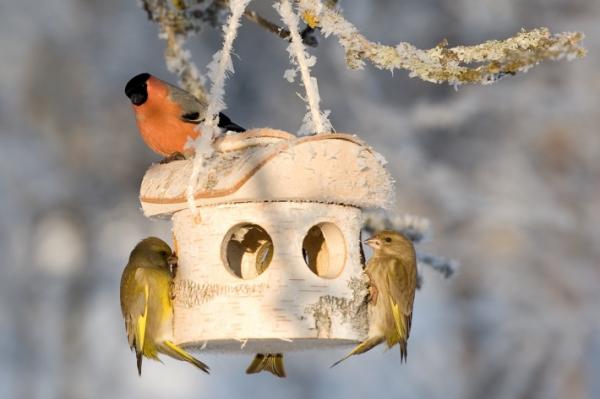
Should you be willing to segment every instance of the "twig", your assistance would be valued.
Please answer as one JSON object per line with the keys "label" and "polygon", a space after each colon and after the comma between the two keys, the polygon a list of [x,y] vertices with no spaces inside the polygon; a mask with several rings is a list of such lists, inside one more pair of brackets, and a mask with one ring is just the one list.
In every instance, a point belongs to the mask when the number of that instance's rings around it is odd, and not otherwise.
{"label": "twig", "polygon": [[263,17],[254,11],[246,10],[243,15],[248,20],[255,23],[261,27],[277,35],[282,39],[289,39],[290,33],[287,29],[285,29]]}
{"label": "twig", "polygon": [[[285,40],[290,40],[290,31],[278,25],[263,17],[255,11],[246,10],[244,13],[245,18],[270,32]],[[318,45],[318,41],[314,35],[315,29],[307,25],[300,34],[303,43],[308,46],[315,47]]]}

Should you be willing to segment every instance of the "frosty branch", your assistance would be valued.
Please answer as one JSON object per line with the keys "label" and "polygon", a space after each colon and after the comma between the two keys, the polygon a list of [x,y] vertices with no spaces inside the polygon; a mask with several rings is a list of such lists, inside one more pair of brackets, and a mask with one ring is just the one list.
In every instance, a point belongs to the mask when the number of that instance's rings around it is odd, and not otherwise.
{"label": "frosty branch", "polygon": [[[362,69],[366,59],[378,68],[392,71],[398,69],[408,70],[411,77],[417,77],[425,81],[437,83],[447,82],[451,84],[476,83],[485,84],[491,83],[506,75],[526,71],[540,62],[548,60],[571,59],[584,56],[586,51],[582,46],[583,34],[578,32],[553,34],[546,28],[540,28],[529,31],[521,31],[515,36],[502,41],[493,40],[475,46],[460,46],[449,48],[445,40],[437,46],[428,50],[421,50],[409,43],[402,42],[395,46],[388,46],[370,41],[363,35],[335,9],[323,5],[320,0],[298,0],[299,10],[312,25],[318,26],[326,37],[330,35],[336,36],[346,53],[346,64],[353,69]],[[472,64],[481,64],[477,66],[468,66]]]}
{"label": "frosty branch", "polygon": [[[324,36],[334,35],[345,50],[347,66],[353,69],[361,69],[367,61],[378,68],[392,71],[398,69],[408,70],[411,77],[417,77],[427,82],[458,84],[471,83],[490,84],[504,76],[526,71],[541,62],[549,60],[570,59],[584,56],[586,51],[582,46],[583,34],[578,32],[552,34],[546,27],[520,32],[513,37],[501,41],[493,40],[478,45],[449,47],[445,40],[435,47],[428,50],[421,50],[409,43],[401,42],[395,46],[385,45],[371,41],[359,32],[357,28],[347,21],[336,7],[337,1],[305,0],[296,0],[297,9],[312,28],[319,28]],[[202,26],[208,24],[216,26],[222,23],[220,16],[228,9],[228,0],[214,0],[202,9],[186,8],[184,1],[173,1],[173,6],[166,0],[140,0],[150,19],[159,24],[162,36],[168,41],[165,56],[170,70],[178,75],[183,86],[199,96],[204,97],[201,77],[183,47],[183,39],[190,33],[198,32]],[[289,32],[251,11],[246,11],[245,17],[285,39],[289,38]],[[207,2],[203,0],[195,0],[194,6]]]}

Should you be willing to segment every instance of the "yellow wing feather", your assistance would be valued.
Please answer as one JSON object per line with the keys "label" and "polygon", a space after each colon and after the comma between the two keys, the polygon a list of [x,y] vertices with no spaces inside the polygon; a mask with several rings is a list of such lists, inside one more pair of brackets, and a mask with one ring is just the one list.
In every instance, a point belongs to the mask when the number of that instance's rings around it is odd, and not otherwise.
{"label": "yellow wing feather", "polygon": [[405,336],[405,327],[403,324],[402,319],[402,315],[399,307],[396,303],[395,304],[393,300],[390,296],[390,301],[391,307],[394,323],[398,336],[401,337]]}
{"label": "yellow wing feather", "polygon": [[145,338],[147,320],[148,308],[148,299],[149,293],[148,286],[144,284],[144,310],[143,314],[139,315],[137,318],[135,335],[136,353],[143,353]]}

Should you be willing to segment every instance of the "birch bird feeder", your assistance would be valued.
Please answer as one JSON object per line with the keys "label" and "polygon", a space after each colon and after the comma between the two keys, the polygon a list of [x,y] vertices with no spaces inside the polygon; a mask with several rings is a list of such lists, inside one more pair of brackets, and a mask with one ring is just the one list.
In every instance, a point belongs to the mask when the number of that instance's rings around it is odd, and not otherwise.
{"label": "birch bird feeder", "polygon": [[194,218],[186,201],[186,190],[192,169],[193,159],[153,165],[145,174],[141,187],[140,200],[145,216],[172,218],[174,244],[179,260],[173,291],[175,342],[185,347],[229,352],[270,353],[353,344],[366,338],[369,330],[366,299],[368,293],[360,244],[362,209],[387,207],[391,203],[392,181],[379,155],[356,137],[344,134],[323,134],[299,138],[286,132],[269,129],[256,129],[241,134],[221,136],[214,144],[215,152],[205,163],[195,194],[200,219]]}

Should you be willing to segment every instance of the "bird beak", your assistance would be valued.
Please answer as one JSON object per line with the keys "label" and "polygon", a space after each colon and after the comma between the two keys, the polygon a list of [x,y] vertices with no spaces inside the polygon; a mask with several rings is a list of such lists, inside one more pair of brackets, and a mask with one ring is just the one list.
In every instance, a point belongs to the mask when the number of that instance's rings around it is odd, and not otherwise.
{"label": "bird beak", "polygon": [[172,255],[168,257],[167,262],[170,267],[176,267],[178,262],[178,257],[174,254],[172,254]]}
{"label": "bird beak", "polygon": [[380,247],[381,245],[381,241],[377,238],[374,236],[364,241],[364,243],[371,247],[371,248],[376,249]]}
{"label": "bird beak", "polygon": [[170,270],[171,276],[174,278],[176,276],[178,263],[178,258],[174,253],[166,259]]}
{"label": "bird beak", "polygon": [[135,106],[139,106],[145,103],[145,102],[147,98],[148,97],[141,94],[136,93],[131,95],[130,100]]}

